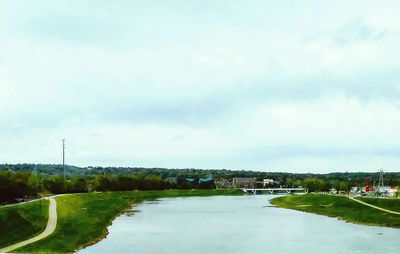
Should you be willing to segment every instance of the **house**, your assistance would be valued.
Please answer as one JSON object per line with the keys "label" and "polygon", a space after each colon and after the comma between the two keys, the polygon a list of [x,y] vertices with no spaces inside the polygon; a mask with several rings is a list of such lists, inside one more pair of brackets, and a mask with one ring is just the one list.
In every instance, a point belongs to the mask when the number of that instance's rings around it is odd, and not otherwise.
{"label": "house", "polygon": [[361,196],[362,192],[361,188],[354,186],[353,188],[352,186],[349,192],[350,195],[353,196]]}
{"label": "house", "polygon": [[375,187],[371,185],[368,185],[363,188],[363,192],[367,193],[372,192],[375,190]]}
{"label": "house", "polygon": [[273,185],[274,184],[274,180],[272,179],[263,179],[263,183],[262,181],[263,185],[264,188],[266,185]]}
{"label": "house", "polygon": [[185,178],[185,181],[189,183],[196,183],[197,182],[196,179],[192,178]]}
{"label": "house", "polygon": [[214,183],[217,189],[225,189],[232,188],[232,185],[230,181],[226,179],[220,179],[218,180],[214,180]]}
{"label": "house", "polygon": [[383,186],[379,188],[379,194],[383,196],[391,197],[395,197],[397,193],[397,189],[396,186]]}
{"label": "house", "polygon": [[165,180],[165,182],[167,182],[171,184],[177,184],[177,177],[166,177]]}
{"label": "house", "polygon": [[207,177],[209,178],[200,178],[199,180],[199,184],[206,183],[211,183],[215,180],[211,177]]}
{"label": "house", "polygon": [[399,191],[397,187],[396,189],[396,186],[389,186],[388,191],[388,196],[392,197],[396,197],[399,195]]}
{"label": "house", "polygon": [[214,182],[214,181],[213,177],[210,177],[206,178],[200,178],[198,182],[199,186],[197,186],[201,189],[208,189],[213,188],[215,187]]}
{"label": "house", "polygon": [[257,182],[256,178],[233,178],[232,183],[233,187],[236,188],[253,188],[255,187]]}

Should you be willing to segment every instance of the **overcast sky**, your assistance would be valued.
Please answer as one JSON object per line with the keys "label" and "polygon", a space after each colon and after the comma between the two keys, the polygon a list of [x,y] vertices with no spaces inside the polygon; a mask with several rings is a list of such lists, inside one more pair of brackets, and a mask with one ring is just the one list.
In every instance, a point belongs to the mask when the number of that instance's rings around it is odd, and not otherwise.
{"label": "overcast sky", "polygon": [[0,163],[61,163],[61,138],[67,139],[67,163],[72,165],[217,168],[301,172],[364,171],[400,171],[400,1],[171,1],[9,1],[1,0],[0,5]]}

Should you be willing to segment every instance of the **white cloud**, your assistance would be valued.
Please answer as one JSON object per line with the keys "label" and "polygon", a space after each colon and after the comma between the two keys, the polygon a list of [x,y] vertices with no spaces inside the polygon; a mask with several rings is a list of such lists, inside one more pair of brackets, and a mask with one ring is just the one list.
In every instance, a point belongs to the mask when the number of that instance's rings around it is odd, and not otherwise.
{"label": "white cloud", "polygon": [[309,9],[300,4],[243,3],[233,6],[226,2],[216,5],[209,3],[177,5],[136,4],[124,2],[110,6],[98,3],[90,6],[79,1],[57,6],[50,3],[32,6],[29,11],[11,2],[4,2],[0,28],[4,28],[0,38],[0,146],[4,152],[0,156],[2,162],[57,162],[59,141],[64,136],[68,140],[71,164],[132,165],[180,167],[223,167],[256,169],[303,170],[319,168],[359,170],[364,169],[373,170],[381,160],[382,166],[395,171],[398,165],[394,155],[398,154],[399,99],[400,91],[398,68],[400,61],[396,54],[400,48],[400,32],[397,1],[378,8],[374,2],[353,3],[344,10],[336,1],[326,5],[314,1]]}

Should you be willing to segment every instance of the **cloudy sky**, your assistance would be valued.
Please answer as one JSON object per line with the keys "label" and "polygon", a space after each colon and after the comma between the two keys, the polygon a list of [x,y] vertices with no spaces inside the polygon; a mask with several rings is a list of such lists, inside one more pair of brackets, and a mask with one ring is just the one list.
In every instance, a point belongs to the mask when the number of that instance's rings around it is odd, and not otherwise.
{"label": "cloudy sky", "polygon": [[61,138],[67,139],[67,164],[76,165],[218,168],[300,172],[376,171],[380,168],[390,171],[400,171],[400,1],[394,1],[178,1],[27,1],[1,0],[0,6],[0,163],[61,163]]}

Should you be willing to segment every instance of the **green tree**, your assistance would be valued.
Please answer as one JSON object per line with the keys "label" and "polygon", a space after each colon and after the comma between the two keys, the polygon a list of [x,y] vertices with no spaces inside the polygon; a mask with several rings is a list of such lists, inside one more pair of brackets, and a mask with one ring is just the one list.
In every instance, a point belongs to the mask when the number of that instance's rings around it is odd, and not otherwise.
{"label": "green tree", "polygon": [[44,187],[52,193],[58,194],[67,192],[68,188],[67,187],[67,183],[63,177],[59,176],[57,176],[47,179],[44,180]]}
{"label": "green tree", "polygon": [[307,190],[311,192],[317,191],[316,190],[316,182],[314,178],[306,178],[303,183],[305,188],[309,189]]}
{"label": "green tree", "polygon": [[349,183],[346,181],[341,181],[339,184],[339,189],[340,191],[344,191],[348,192],[349,190]]}

